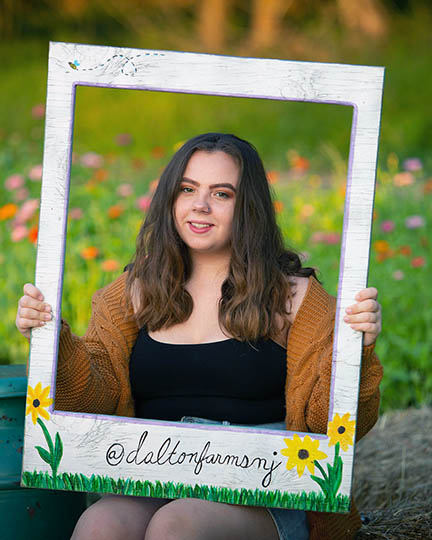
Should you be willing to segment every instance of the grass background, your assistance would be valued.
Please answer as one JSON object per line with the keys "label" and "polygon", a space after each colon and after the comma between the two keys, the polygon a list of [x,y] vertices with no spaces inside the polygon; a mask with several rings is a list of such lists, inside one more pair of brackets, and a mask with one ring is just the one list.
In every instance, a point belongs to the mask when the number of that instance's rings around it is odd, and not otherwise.
{"label": "grass background", "polygon": [[[275,198],[281,203],[278,218],[288,243],[307,256],[306,264],[316,266],[328,291],[336,292],[340,245],[313,241],[315,232],[340,233],[342,226],[343,194],[347,162],[352,109],[340,106],[89,88],[77,90],[74,148],[76,159],[72,172],[70,207],[83,210],[83,218],[69,221],[63,306],[63,313],[78,334],[83,333],[88,320],[90,295],[99,287],[111,281],[132,256],[135,236],[144,214],[137,207],[137,198],[149,195],[149,188],[174,150],[176,144],[202,131],[231,131],[255,143],[268,169],[276,173]],[[392,13],[385,38],[370,39],[310,17],[299,24],[298,30],[305,44],[301,51],[283,43],[254,55],[306,61],[323,61],[386,66],[386,71],[369,284],[378,287],[385,322],[376,348],[386,371],[382,385],[382,410],[421,405],[432,401],[431,335],[432,293],[427,280],[431,262],[431,194],[429,190],[432,167],[430,148],[432,117],[429,113],[432,84],[430,65],[432,15],[426,4],[413,2],[411,11]],[[0,61],[3,73],[0,89],[0,207],[15,202],[16,193],[5,189],[5,180],[13,174],[22,174],[30,198],[39,198],[40,183],[29,178],[32,167],[42,162],[43,142],[43,118],[35,118],[31,108],[45,101],[48,41],[53,40],[177,50],[204,50],[193,35],[187,42],[185,32],[171,33],[149,18],[146,37],[100,30],[51,24],[43,32],[11,37],[0,45]],[[0,222],[0,305],[3,315],[0,325],[0,363],[25,363],[28,346],[14,328],[16,305],[23,283],[34,280],[35,245],[26,238],[12,242],[13,218]],[[411,185],[398,185],[397,175],[404,171],[404,160],[415,156],[423,167],[412,174]],[[79,158],[93,151],[103,160],[96,169],[83,166]],[[246,54],[234,37],[223,50],[211,51],[224,54]],[[406,217],[419,215],[425,224],[415,230],[405,227]],[[122,182],[133,186],[133,195],[121,198],[116,191]],[[100,251],[94,259],[84,260],[81,252],[91,245]],[[310,166],[301,173],[294,168],[298,155],[308,160]],[[122,209],[118,218],[109,218],[110,207],[120,204]],[[131,142],[119,147],[117,135],[127,133]],[[102,268],[106,260],[115,261],[118,267],[110,272]],[[384,232],[381,225],[388,220],[394,223],[393,231]],[[26,224],[29,229],[37,224],[37,212]],[[379,240],[387,243],[386,250],[375,249]],[[421,266],[413,268],[413,258],[423,258]]]}

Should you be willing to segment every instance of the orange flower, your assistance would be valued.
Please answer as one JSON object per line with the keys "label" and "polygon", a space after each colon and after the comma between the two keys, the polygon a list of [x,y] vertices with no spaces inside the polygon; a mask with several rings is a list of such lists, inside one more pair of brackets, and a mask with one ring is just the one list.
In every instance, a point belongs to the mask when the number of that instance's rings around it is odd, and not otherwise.
{"label": "orange flower", "polygon": [[120,205],[112,205],[108,210],[108,215],[110,219],[116,219],[124,212],[124,208]]}
{"label": "orange flower", "polygon": [[107,180],[109,174],[107,170],[102,168],[97,170],[96,170],[93,176],[94,179],[98,182],[102,182],[106,180]]}
{"label": "orange flower", "polygon": [[379,253],[377,254],[377,258],[376,256],[378,262],[381,263],[387,259],[391,258],[394,254],[393,250],[388,250],[390,251]]}
{"label": "orange flower", "polygon": [[373,247],[376,252],[379,253],[388,253],[390,249],[390,246],[388,242],[384,240],[378,240],[373,243]]}
{"label": "orange flower", "polygon": [[158,179],[151,181],[149,188],[150,193],[154,193],[158,187],[159,179]]}
{"label": "orange flower", "polygon": [[397,174],[393,177],[393,183],[398,187],[402,187],[407,186],[413,184],[415,180],[414,175],[410,172],[405,171],[407,172],[401,172]]}
{"label": "orange flower", "polygon": [[143,159],[139,158],[134,158],[132,162],[133,167],[138,170],[142,169],[145,165],[145,161]]}
{"label": "orange flower", "polygon": [[315,209],[313,205],[309,204],[304,204],[300,211],[300,216],[302,219],[306,219],[313,215],[315,211]]}
{"label": "orange flower", "polygon": [[432,193],[432,178],[431,178],[427,180],[423,187],[423,193],[426,194]]}
{"label": "orange flower", "polygon": [[274,170],[267,172],[267,179],[269,184],[273,184],[272,185],[277,183],[279,179],[279,172],[275,170]]}
{"label": "orange flower", "polygon": [[291,167],[296,170],[299,171],[303,172],[309,169],[309,160],[301,156],[297,155],[292,158],[291,163]]}
{"label": "orange flower", "polygon": [[118,270],[120,266],[118,262],[114,259],[106,259],[101,263],[101,267],[103,271],[110,272],[116,271]]}
{"label": "orange flower", "polygon": [[164,148],[160,146],[156,146],[151,150],[151,154],[153,158],[158,159],[162,158],[165,154]]}
{"label": "orange flower", "polygon": [[400,254],[406,256],[410,256],[412,252],[411,247],[408,245],[402,245],[404,246],[400,246],[399,251]]}
{"label": "orange flower", "polygon": [[38,226],[34,225],[36,226],[31,227],[28,234],[28,238],[30,242],[34,244],[37,242],[38,234]]}
{"label": "orange flower", "polygon": [[0,208],[0,221],[9,219],[15,215],[18,209],[17,205],[13,203],[9,203]]}
{"label": "orange flower", "polygon": [[281,213],[283,211],[284,207],[283,202],[278,200],[277,200],[272,204],[274,204],[274,208],[276,213]]}
{"label": "orange flower", "polygon": [[90,246],[86,248],[84,248],[81,252],[81,257],[87,260],[93,259],[97,257],[99,253],[99,249],[94,246]]}
{"label": "orange flower", "polygon": [[373,212],[373,221],[375,221],[377,219],[378,215],[377,211],[375,209]]}

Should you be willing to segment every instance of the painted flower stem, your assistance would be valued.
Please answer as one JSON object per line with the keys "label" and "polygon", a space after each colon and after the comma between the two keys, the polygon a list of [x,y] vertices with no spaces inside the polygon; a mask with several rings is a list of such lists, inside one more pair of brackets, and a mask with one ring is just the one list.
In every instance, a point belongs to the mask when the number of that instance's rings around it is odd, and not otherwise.
{"label": "painted flower stem", "polygon": [[40,446],[34,446],[43,460],[50,465],[52,472],[53,479],[57,476],[58,467],[60,463],[63,453],[63,446],[60,435],[57,431],[54,444],[51,437],[43,421],[38,417],[37,422],[41,428],[48,446],[48,451]]}
{"label": "painted flower stem", "polygon": [[335,446],[335,454],[334,456],[333,465],[327,464],[327,474],[319,462],[315,459],[315,464],[324,478],[320,478],[314,475],[310,475],[312,479],[319,484],[328,502],[332,504],[336,499],[337,493],[340,487],[342,479],[343,462],[339,454],[340,448],[339,441]]}

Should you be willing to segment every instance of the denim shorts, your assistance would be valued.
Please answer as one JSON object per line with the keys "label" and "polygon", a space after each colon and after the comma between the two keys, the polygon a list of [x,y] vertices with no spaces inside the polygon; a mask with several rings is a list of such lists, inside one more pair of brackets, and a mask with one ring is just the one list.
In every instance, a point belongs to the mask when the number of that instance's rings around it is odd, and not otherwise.
{"label": "denim shorts", "polygon": [[[276,508],[266,508],[272,518],[277,530],[279,536],[279,540],[309,540],[309,529],[305,511]],[[280,422],[253,425],[249,424],[232,424],[227,421],[217,421],[191,416],[185,416],[181,418],[181,422],[192,423],[226,425],[264,429],[285,430],[285,422]]]}

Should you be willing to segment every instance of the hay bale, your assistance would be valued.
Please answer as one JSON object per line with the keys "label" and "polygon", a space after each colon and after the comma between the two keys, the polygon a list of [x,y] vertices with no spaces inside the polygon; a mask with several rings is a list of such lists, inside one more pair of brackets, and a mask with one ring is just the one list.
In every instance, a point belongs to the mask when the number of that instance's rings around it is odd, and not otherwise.
{"label": "hay bale", "polygon": [[432,539],[432,408],[423,408],[392,412],[383,415],[370,433],[360,441],[356,447],[353,488],[355,500],[364,520],[364,524],[357,536],[357,540],[383,539],[388,540],[419,540]]}

